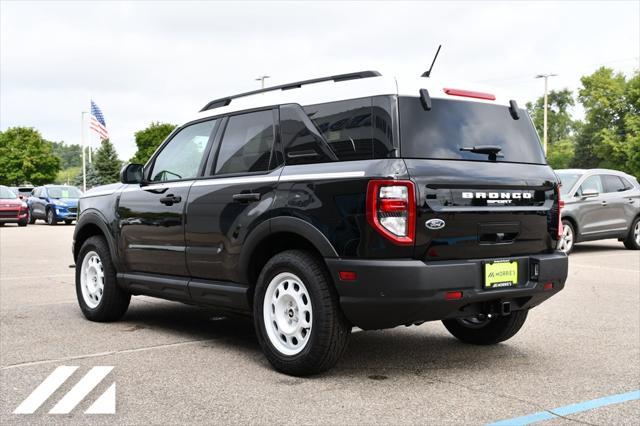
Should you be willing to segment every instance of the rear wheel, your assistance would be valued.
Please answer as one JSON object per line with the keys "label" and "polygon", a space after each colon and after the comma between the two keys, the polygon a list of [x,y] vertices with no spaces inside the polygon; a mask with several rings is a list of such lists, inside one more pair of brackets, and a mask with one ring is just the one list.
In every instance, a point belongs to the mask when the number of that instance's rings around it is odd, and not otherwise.
{"label": "rear wheel", "polygon": [[573,249],[575,242],[575,231],[573,226],[570,221],[566,220],[562,220],[563,232],[561,237],[558,242],[557,249],[569,255]]}
{"label": "rear wheel", "polygon": [[290,250],[278,254],[271,258],[264,267],[257,281],[254,300],[254,319],[258,340],[268,360],[277,370],[289,375],[302,376],[320,373],[333,367],[345,350],[351,329],[339,306],[337,294],[330,283],[323,265],[316,257],[306,251]]}
{"label": "rear wheel", "polygon": [[633,221],[627,237],[624,241],[624,244],[627,249],[636,250],[640,250],[640,216]]}
{"label": "rear wheel", "polygon": [[55,217],[55,212],[54,214],[53,209],[48,209],[46,215],[46,221],[48,225],[57,225],[57,221]]}
{"label": "rear wheel", "polygon": [[76,260],[76,292],[79,305],[86,318],[92,321],[102,322],[115,321],[122,317],[128,308],[131,296],[117,285],[115,268],[112,263],[109,249],[105,239],[99,235],[88,238],[83,244]]}
{"label": "rear wheel", "polygon": [[528,312],[527,310],[515,311],[506,316],[478,316],[460,319],[443,320],[443,324],[451,334],[463,342],[478,345],[490,345],[499,343],[513,337],[522,327],[526,319]]}

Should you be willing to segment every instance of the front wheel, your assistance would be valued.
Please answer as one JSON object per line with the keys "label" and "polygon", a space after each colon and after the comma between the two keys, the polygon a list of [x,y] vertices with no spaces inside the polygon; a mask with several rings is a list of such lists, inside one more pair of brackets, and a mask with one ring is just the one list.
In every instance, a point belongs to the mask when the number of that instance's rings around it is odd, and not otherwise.
{"label": "front wheel", "polygon": [[575,242],[575,231],[571,222],[566,220],[562,220],[563,232],[561,237],[558,242],[557,249],[569,255],[573,249]]}
{"label": "front wheel", "polygon": [[627,249],[636,250],[640,250],[640,216],[633,221],[626,239],[624,240],[624,244]]}
{"label": "front wheel", "polygon": [[64,220],[64,222],[67,226],[68,225],[72,224],[73,221],[71,220]]}
{"label": "front wheel", "polygon": [[53,209],[49,209],[47,212],[46,217],[46,221],[48,225],[57,225],[57,221],[55,217],[55,212],[54,214]]}
{"label": "front wheel", "polygon": [[276,255],[267,262],[259,276],[255,290],[254,305],[254,320],[258,340],[268,360],[277,371],[296,376],[303,376],[315,374],[325,371],[334,366],[346,348],[351,329],[339,306],[337,293],[329,281],[326,271],[322,262],[310,253],[298,250],[289,250]]}
{"label": "front wheel", "polygon": [[116,272],[113,266],[108,245],[104,237],[94,236],[89,238],[83,243],[76,261],[76,292],[79,305],[86,318],[92,321],[102,322],[115,321],[122,317],[127,310],[130,302],[131,295],[118,286],[116,279]]}
{"label": "front wheel", "polygon": [[19,227],[26,227],[28,223],[28,221],[25,217],[25,219],[19,221],[18,224]]}
{"label": "front wheel", "polygon": [[36,218],[34,217],[32,212],[30,208],[28,211],[28,223],[31,224],[35,224],[36,220]]}
{"label": "front wheel", "polygon": [[453,336],[466,343],[481,345],[490,345],[499,343],[513,337],[522,327],[527,317],[528,310],[521,310],[515,311],[506,316],[495,316],[472,317],[460,319],[455,319],[443,320],[443,324]]}

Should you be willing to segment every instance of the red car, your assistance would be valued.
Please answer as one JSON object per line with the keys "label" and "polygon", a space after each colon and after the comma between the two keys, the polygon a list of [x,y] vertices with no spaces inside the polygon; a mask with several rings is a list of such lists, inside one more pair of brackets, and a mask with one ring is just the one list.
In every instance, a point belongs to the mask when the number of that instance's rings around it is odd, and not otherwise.
{"label": "red car", "polygon": [[12,190],[5,186],[0,186],[0,226],[4,226],[5,223],[16,223],[22,227],[27,226],[28,222],[28,207],[26,203],[18,198],[18,197]]}

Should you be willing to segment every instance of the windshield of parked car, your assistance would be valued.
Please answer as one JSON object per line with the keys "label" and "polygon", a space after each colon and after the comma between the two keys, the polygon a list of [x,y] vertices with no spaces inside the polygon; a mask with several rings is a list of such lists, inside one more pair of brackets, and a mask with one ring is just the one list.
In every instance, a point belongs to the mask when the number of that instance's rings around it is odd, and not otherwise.
{"label": "windshield of parked car", "polygon": [[48,190],[49,197],[59,199],[75,199],[81,197],[81,192],[77,188],[73,187],[50,187],[46,190]]}
{"label": "windshield of parked car", "polygon": [[0,199],[13,199],[17,198],[17,196],[10,188],[2,186],[0,186]]}
{"label": "windshield of parked car", "polygon": [[525,110],[518,109],[519,119],[513,118],[507,106],[477,102],[441,99],[433,99],[431,110],[426,111],[418,97],[400,97],[399,104],[401,152],[403,158],[491,161],[493,150],[496,162],[510,162],[540,164],[547,164],[536,132]]}
{"label": "windshield of parked car", "polygon": [[557,174],[561,181],[561,185],[560,189],[561,195],[567,195],[573,187],[577,181],[582,175],[582,173],[562,171],[556,171]]}

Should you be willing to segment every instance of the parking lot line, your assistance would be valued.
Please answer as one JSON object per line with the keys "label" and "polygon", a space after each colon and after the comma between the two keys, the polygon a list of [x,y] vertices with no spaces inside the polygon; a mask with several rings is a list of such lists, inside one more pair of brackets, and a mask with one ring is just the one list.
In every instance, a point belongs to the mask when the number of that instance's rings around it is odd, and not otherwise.
{"label": "parking lot line", "polygon": [[613,395],[568,405],[515,418],[508,419],[489,424],[486,426],[518,426],[527,425],[538,422],[566,416],[606,406],[640,399],[640,390],[636,390],[625,393]]}

